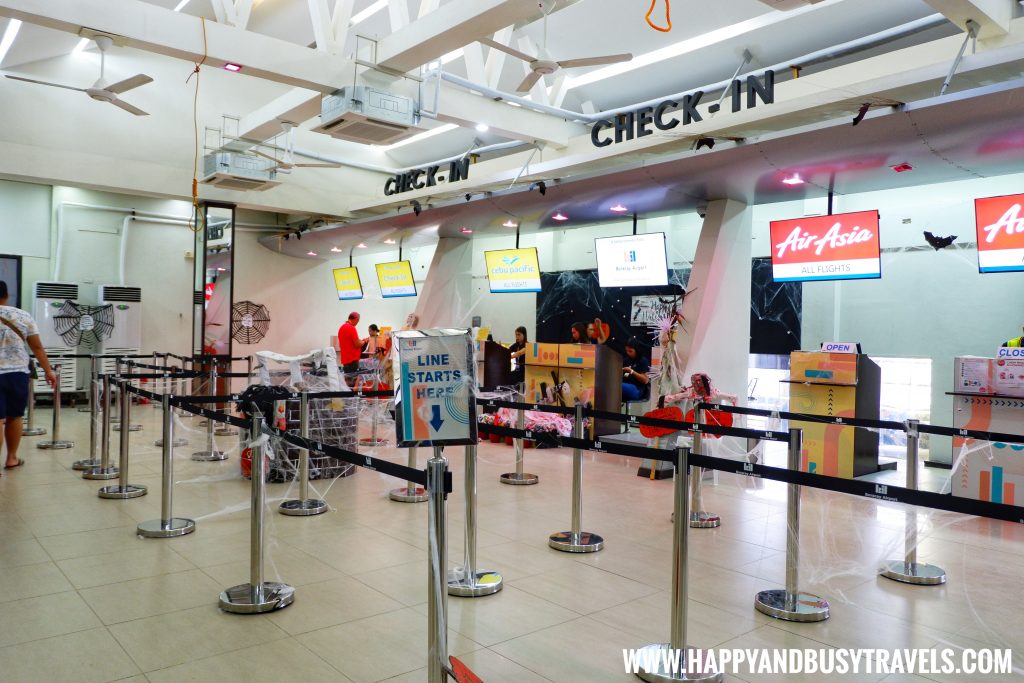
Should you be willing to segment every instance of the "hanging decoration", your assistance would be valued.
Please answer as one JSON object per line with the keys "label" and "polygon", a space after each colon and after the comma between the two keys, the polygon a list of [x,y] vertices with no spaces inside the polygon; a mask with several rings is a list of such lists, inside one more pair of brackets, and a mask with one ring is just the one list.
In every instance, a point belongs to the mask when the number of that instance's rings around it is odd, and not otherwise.
{"label": "hanging decoration", "polygon": [[653,29],[660,32],[667,33],[672,30],[670,0],[663,0],[665,8],[665,14],[666,26],[660,26],[654,22],[651,18],[658,6],[659,0],[651,0],[651,4],[645,18],[649,26]]}
{"label": "hanging decoration", "polygon": [[53,316],[54,328],[68,346],[73,347],[84,346],[93,348],[101,341],[109,338],[114,330],[114,304],[99,306],[80,305],[66,300],[61,306],[57,315]]}
{"label": "hanging decoration", "polygon": [[271,320],[268,309],[263,305],[254,303],[250,301],[239,301],[232,306],[232,316],[231,329],[232,339],[242,344],[255,344],[261,341],[267,334]]}

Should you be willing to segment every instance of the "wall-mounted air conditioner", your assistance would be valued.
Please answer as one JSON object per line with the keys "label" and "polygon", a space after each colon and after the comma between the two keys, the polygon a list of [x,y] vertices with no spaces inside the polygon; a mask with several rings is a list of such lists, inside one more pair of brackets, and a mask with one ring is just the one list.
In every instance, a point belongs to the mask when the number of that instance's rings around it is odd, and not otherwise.
{"label": "wall-mounted air conditioner", "polygon": [[312,130],[340,139],[366,144],[388,145],[424,131],[416,125],[416,106],[412,98],[392,94],[366,86],[347,86],[322,99],[321,108],[321,124]]}
{"label": "wall-mounted air conditioner", "polygon": [[[79,285],[72,283],[50,282],[35,282],[34,289],[33,316],[39,328],[41,342],[53,365],[60,365],[60,392],[69,394],[77,391],[78,359],[57,359],[56,356],[77,354],[77,349],[69,346],[56,331],[54,317],[59,314],[65,301],[79,302]],[[52,390],[40,372],[34,387],[36,394],[52,394]]]}
{"label": "wall-mounted air conditioner", "polygon": [[[141,288],[106,285],[100,285],[99,290],[99,302],[100,306],[113,305],[114,326],[111,336],[103,341],[98,352],[105,355],[116,354],[136,355],[141,349],[142,320]],[[115,371],[115,361],[111,359],[103,359],[100,364],[101,372],[105,373]]]}
{"label": "wall-mounted air conditioner", "polygon": [[277,186],[281,183],[275,180],[276,172],[273,162],[255,155],[229,152],[215,152],[204,156],[203,177],[201,182],[221,188],[239,191],[264,191]]}

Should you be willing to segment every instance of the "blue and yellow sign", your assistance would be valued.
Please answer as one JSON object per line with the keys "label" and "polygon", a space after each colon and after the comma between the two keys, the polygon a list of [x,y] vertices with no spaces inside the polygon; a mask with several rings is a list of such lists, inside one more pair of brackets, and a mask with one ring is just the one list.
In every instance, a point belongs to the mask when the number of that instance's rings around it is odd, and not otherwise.
{"label": "blue and yellow sign", "polygon": [[354,300],[363,298],[363,293],[357,267],[349,267],[347,268],[339,268],[333,270],[334,278],[339,300]]}
{"label": "blue and yellow sign", "polygon": [[375,265],[381,292],[383,298],[390,298],[416,296],[417,292],[410,261],[385,262]]}
{"label": "blue and yellow sign", "polygon": [[540,268],[537,248],[524,248],[507,250],[485,251],[485,258],[491,293],[541,292]]}

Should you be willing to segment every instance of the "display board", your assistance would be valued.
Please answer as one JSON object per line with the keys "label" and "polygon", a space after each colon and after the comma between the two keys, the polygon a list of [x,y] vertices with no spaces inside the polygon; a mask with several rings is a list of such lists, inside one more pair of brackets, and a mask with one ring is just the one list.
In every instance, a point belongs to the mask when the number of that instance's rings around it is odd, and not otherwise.
{"label": "display board", "polygon": [[333,270],[335,284],[339,300],[355,300],[363,298],[363,292],[357,267],[349,267],[347,268],[339,268]]}
{"label": "display board", "polygon": [[408,260],[376,264],[376,270],[381,292],[383,298],[392,298],[416,296],[417,292],[411,264]]}
{"label": "display board", "polygon": [[1024,271],[1024,216],[1021,211],[1024,200],[1024,194],[975,199],[979,272],[984,273]]}
{"label": "display board", "polygon": [[600,287],[640,287],[663,286],[668,284],[668,272],[665,233],[648,233],[626,236],[594,239],[597,259]]}
{"label": "display board", "polygon": [[540,268],[537,248],[523,248],[519,249],[484,251],[488,279],[491,293],[518,293],[541,292]]}
{"label": "display board", "polygon": [[873,210],[852,213],[774,221],[770,223],[773,275],[774,282],[816,281],[862,279],[876,279],[881,277],[879,226],[879,213]]}
{"label": "display board", "polygon": [[475,394],[476,387],[474,351],[474,342],[468,330],[452,329],[400,331],[394,334],[396,359],[394,380],[397,439],[399,447],[454,445],[468,445],[477,443],[477,428]]}

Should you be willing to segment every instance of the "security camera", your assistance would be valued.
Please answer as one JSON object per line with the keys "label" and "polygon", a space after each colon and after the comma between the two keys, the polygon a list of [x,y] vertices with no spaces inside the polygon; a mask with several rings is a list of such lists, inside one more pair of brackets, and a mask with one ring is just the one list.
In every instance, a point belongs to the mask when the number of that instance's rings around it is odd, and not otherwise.
{"label": "security camera", "polygon": [[695,210],[702,219],[706,217],[707,212],[708,208],[708,203],[705,201],[697,203]]}

